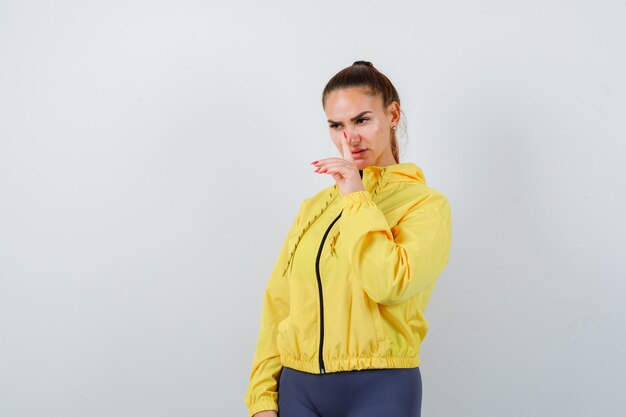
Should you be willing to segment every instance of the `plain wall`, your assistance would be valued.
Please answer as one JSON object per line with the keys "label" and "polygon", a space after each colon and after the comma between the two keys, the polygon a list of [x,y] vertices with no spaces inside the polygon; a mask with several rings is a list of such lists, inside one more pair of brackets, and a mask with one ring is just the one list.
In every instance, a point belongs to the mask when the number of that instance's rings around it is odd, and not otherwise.
{"label": "plain wall", "polygon": [[0,417],[246,416],[243,400],[257,337],[263,291],[281,244],[301,201],[332,183],[332,177],[313,173],[311,160],[340,155],[330,141],[320,93],[330,77],[356,60],[369,60],[395,83],[401,97],[407,133],[400,136],[401,162],[412,161],[423,169],[428,183],[448,196],[452,207],[453,237],[450,261],[437,284],[426,313],[430,328],[421,350],[424,417],[547,416],[613,416],[624,410],[626,285],[624,212],[626,113],[625,4],[619,1],[496,1],[346,2],[78,1],[0,1]]}

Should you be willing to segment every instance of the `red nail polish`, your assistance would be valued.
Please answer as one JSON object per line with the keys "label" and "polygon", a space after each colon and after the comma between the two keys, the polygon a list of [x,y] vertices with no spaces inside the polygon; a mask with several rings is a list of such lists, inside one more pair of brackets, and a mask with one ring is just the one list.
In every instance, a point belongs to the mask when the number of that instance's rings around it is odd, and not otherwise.
{"label": "red nail polish", "polygon": [[345,139],[346,138],[347,140],[347,135],[345,131],[343,131],[343,135]]}
{"label": "red nail polish", "polygon": [[313,164],[313,165],[317,163],[319,161],[317,160],[310,163]]}
{"label": "red nail polish", "polygon": [[314,172],[318,172],[320,169],[321,168],[317,168]]}

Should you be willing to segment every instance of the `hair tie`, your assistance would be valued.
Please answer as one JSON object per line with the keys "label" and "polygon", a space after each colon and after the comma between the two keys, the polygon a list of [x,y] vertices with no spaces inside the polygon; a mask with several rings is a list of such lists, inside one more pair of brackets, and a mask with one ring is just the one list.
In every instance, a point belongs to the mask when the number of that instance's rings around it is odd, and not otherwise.
{"label": "hair tie", "polygon": [[371,62],[367,61],[359,60],[360,61],[356,61],[353,63],[353,67],[355,65],[363,65],[371,67],[373,67],[373,64]]}

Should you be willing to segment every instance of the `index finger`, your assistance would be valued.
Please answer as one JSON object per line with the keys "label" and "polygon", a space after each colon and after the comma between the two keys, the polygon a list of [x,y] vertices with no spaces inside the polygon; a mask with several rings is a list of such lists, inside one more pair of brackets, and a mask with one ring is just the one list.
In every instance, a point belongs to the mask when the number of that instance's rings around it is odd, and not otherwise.
{"label": "index finger", "polygon": [[353,163],[354,163],[354,159],[352,156],[351,151],[347,143],[347,135],[344,129],[343,134],[344,139],[342,141],[343,159],[347,160]]}

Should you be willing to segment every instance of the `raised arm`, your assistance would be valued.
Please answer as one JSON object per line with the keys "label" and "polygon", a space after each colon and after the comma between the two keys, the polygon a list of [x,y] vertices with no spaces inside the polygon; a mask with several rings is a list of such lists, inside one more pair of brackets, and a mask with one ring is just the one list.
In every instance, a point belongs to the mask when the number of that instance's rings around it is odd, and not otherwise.
{"label": "raised arm", "polygon": [[451,212],[449,204],[444,195],[435,191],[419,199],[412,204],[396,226],[391,229],[384,215],[374,201],[369,191],[359,191],[343,195],[343,211],[340,221],[340,232],[346,245],[349,259],[354,275],[370,298],[381,304],[391,305],[404,302],[432,284],[443,270],[448,261],[451,241]]}

